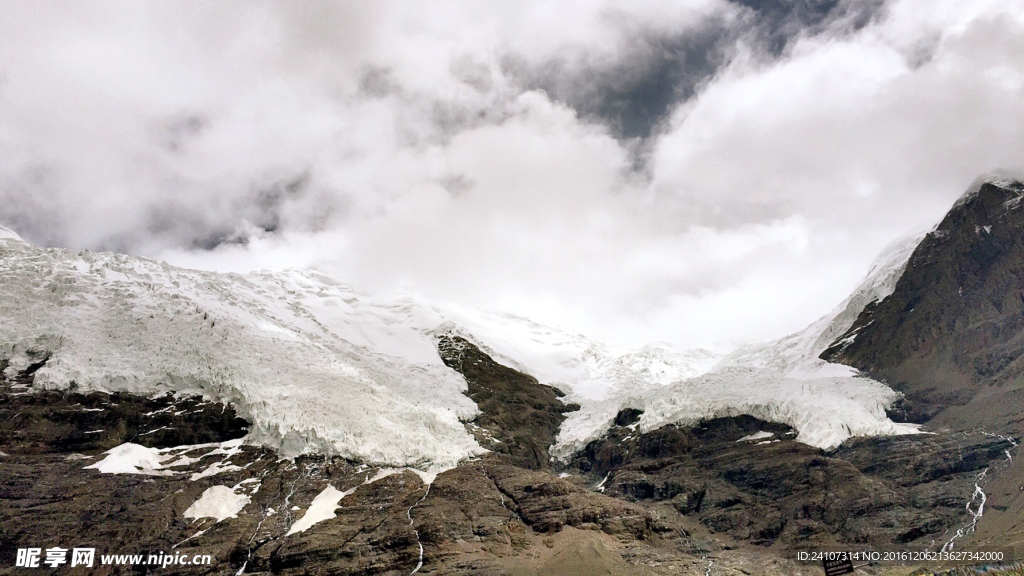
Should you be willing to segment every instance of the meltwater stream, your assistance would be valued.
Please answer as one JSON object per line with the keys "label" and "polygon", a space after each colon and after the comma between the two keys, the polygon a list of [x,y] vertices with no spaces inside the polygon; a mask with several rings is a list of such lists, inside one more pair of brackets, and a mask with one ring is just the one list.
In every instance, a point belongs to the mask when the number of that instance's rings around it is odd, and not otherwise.
{"label": "meltwater stream", "polygon": [[428,482],[424,495],[407,510],[407,516],[409,520],[409,524],[414,530],[419,548],[419,556],[417,565],[410,574],[411,576],[417,573],[423,566],[423,547],[418,530],[414,526],[414,522],[411,515],[413,509],[425,500],[429,493],[431,486]]}
{"label": "meltwater stream", "polygon": [[[975,479],[975,488],[965,507],[971,518],[968,524],[960,528],[956,532],[943,546],[941,550],[945,552],[952,551],[956,540],[974,532],[979,521],[983,517],[987,496],[981,486],[990,468],[986,467]],[[1000,439],[1009,443],[1010,447],[1004,450],[1007,464],[1012,463],[1012,451],[1018,447],[1019,443],[1014,437],[987,432],[981,432],[982,435]],[[975,504],[977,508],[972,508]]]}
{"label": "meltwater stream", "polygon": [[[989,469],[985,468],[977,477],[975,483],[975,489],[970,499],[965,506],[967,511],[971,515],[971,520],[969,524],[958,529],[954,535],[943,546],[941,552],[949,552],[953,550],[955,540],[961,538],[974,531],[979,520],[982,518],[987,497],[980,484],[986,476]],[[975,511],[971,506],[977,502],[977,508]]]}

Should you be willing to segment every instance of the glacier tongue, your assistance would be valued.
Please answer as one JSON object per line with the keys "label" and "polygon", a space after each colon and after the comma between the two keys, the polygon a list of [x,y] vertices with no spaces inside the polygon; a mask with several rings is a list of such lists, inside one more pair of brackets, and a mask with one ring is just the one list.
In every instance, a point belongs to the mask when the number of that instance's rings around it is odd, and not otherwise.
{"label": "glacier tongue", "polygon": [[796,440],[822,448],[833,448],[852,436],[911,434],[918,432],[918,425],[893,423],[885,413],[886,408],[899,399],[899,394],[883,384],[859,375],[851,367],[825,362],[817,357],[835,340],[849,329],[866,305],[891,295],[913,251],[927,232],[921,231],[890,244],[876,260],[865,279],[852,295],[831,312],[802,331],[776,340],[744,347],[730,354],[702,373],[660,386],[615,385],[597,400],[570,394],[573,400],[581,403],[582,410],[570,414],[563,424],[552,455],[564,461],[609,428],[617,413],[625,407],[644,410],[639,423],[640,430],[646,432],[668,424],[692,425],[704,420],[720,417],[747,415],[792,426],[799,434]]}
{"label": "glacier tongue", "polygon": [[465,396],[466,382],[441,362],[428,335],[419,325],[442,322],[428,310],[405,301],[374,301],[312,270],[233,275],[185,270],[149,260],[119,255],[36,248],[24,243],[1,242],[0,249],[0,344],[0,357],[9,360],[8,376],[47,354],[50,360],[35,374],[36,387],[136,392],[147,395],[164,391],[198,393],[212,399],[231,403],[254,425],[249,438],[280,450],[285,455],[322,451],[372,463],[443,468],[482,451],[460,422],[477,414],[476,405]]}

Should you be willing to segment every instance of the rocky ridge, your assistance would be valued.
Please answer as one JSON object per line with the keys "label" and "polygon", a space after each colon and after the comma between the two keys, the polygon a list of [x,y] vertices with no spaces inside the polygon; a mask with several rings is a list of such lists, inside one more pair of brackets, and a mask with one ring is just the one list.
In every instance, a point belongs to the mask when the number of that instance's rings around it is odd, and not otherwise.
{"label": "rocky ridge", "polygon": [[824,351],[821,358],[853,366],[903,392],[908,401],[903,407],[905,419],[937,422],[953,427],[986,426],[1019,433],[1024,419],[1019,408],[1024,397],[1024,239],[1020,232],[1024,225],[1024,182],[996,178],[981,181],[955,205],[934,230],[919,243],[890,296],[866,307],[848,331]]}

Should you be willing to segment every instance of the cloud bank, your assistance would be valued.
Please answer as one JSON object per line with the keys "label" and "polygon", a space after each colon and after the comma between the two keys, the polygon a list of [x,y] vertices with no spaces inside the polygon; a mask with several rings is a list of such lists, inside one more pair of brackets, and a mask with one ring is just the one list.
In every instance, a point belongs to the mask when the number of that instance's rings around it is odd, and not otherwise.
{"label": "cloud bank", "polygon": [[0,7],[0,222],[39,244],[128,252],[206,269],[243,270],[330,262],[340,276],[369,291],[411,290],[433,297],[509,310],[625,344],[659,340],[720,348],[786,334],[825,313],[855,285],[880,247],[911,229],[937,219],[977,175],[996,169],[1024,170],[1024,7],[1008,1],[701,1],[684,3],[577,1],[556,3],[386,2],[7,3]]}

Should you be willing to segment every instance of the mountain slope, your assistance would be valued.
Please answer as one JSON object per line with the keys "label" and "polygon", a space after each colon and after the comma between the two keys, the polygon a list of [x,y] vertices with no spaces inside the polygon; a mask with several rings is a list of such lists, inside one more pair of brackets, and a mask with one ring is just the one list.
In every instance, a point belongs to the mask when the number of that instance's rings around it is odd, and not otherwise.
{"label": "mountain slope", "polygon": [[201,394],[210,399],[230,403],[252,424],[251,439],[276,449],[286,456],[307,452],[335,454],[362,461],[400,465],[449,466],[482,450],[459,422],[474,417],[477,408],[464,394],[466,382],[442,363],[429,336],[404,323],[406,302],[375,302],[312,270],[269,274],[225,275],[185,270],[148,260],[119,255],[37,248],[15,240],[0,240],[0,339],[9,378],[34,363],[44,363],[35,374],[33,387],[132,392],[147,395],[168,392]]}
{"label": "mountain slope", "polygon": [[1004,428],[1022,417],[1017,413],[1024,400],[1020,390],[1024,385],[1024,241],[1021,231],[1024,226],[1024,183],[996,177],[982,180],[972,187],[915,249],[905,272],[889,297],[865,308],[851,328],[821,355],[827,360],[848,364],[890,384],[907,395],[912,417],[919,421],[935,418],[932,423],[961,427],[991,425]]}
{"label": "mountain slope", "polygon": [[799,432],[798,441],[822,448],[834,448],[851,437],[916,433],[917,426],[891,422],[885,411],[901,399],[898,393],[844,365],[823,361],[817,357],[836,336],[848,330],[865,306],[887,297],[903,273],[909,256],[924,234],[915,233],[893,243],[878,257],[864,280],[837,308],[802,331],[776,340],[744,347],[727,356],[705,373],[638,393],[632,390],[620,389],[588,409],[569,416],[555,454],[566,459],[608,429],[619,411],[628,408],[643,411],[638,426],[645,433],[669,424],[691,425],[716,418],[746,415],[791,426]]}

